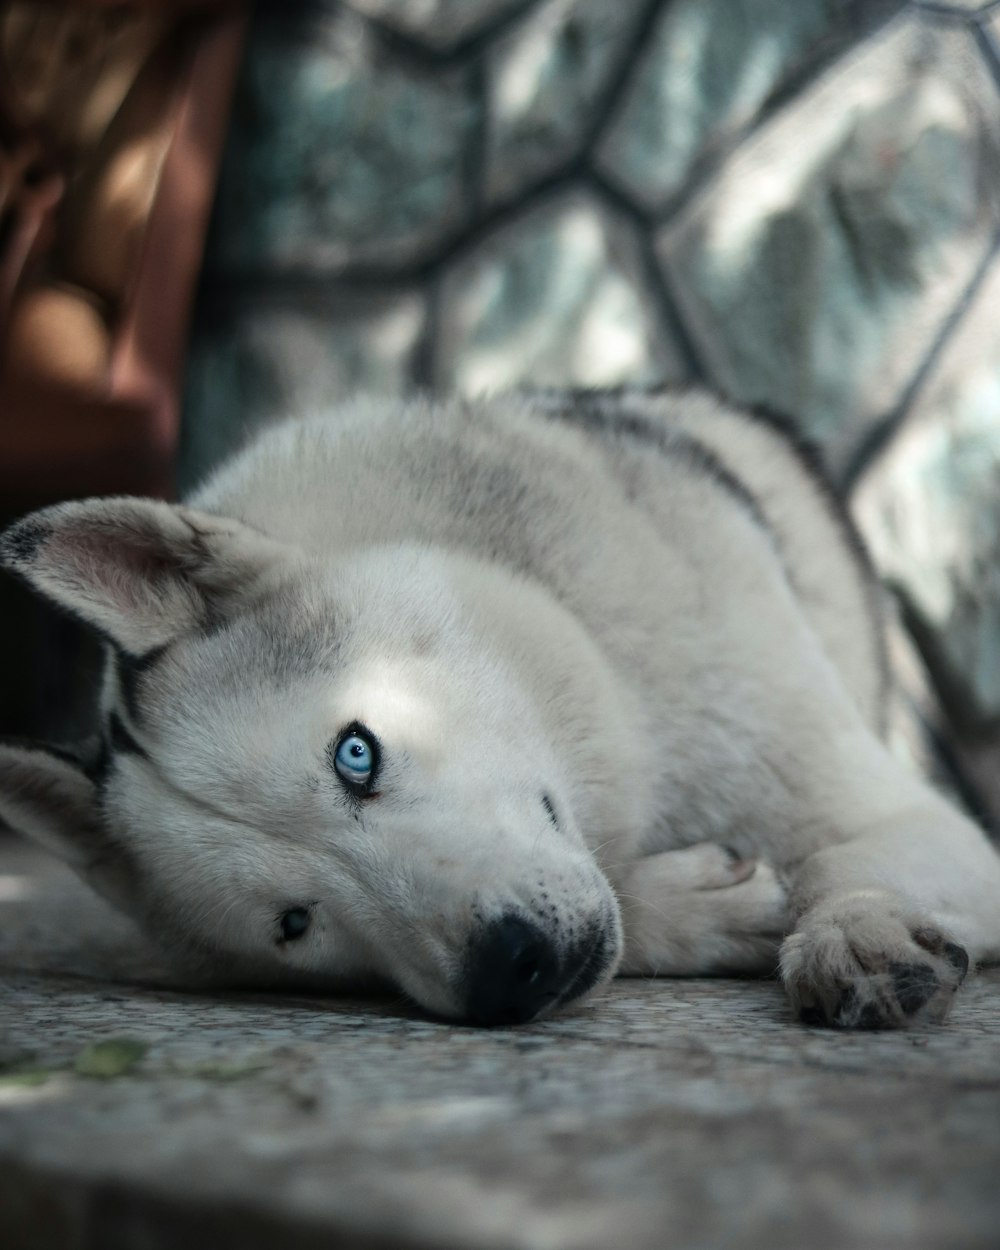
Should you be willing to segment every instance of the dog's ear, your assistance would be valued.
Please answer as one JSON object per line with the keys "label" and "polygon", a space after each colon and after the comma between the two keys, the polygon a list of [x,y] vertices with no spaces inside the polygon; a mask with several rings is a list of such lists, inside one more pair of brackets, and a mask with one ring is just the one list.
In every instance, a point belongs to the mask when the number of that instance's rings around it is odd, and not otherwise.
{"label": "dog's ear", "polygon": [[160,502],[122,497],[59,504],[28,515],[0,536],[0,561],[46,596],[104,634],[130,654],[141,655],[211,620],[256,593],[281,561],[289,558],[289,550],[240,522]]}
{"label": "dog's ear", "polygon": [[36,841],[76,868],[83,868],[100,850],[100,840],[96,788],[80,767],[67,757],[43,747],[0,742],[0,818],[14,830]]}
{"label": "dog's ear", "polygon": [[124,854],[109,841],[100,819],[96,787],[79,765],[68,757],[41,746],[0,742],[0,821],[43,846],[65,862],[109,900],[121,906],[127,905],[129,892],[128,867]]}

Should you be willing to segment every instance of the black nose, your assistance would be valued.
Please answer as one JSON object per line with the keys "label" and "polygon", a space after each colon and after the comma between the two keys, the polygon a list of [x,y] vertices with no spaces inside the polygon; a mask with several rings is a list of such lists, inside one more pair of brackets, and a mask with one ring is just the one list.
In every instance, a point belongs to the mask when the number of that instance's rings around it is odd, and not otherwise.
{"label": "black nose", "polygon": [[506,915],[489,924],[471,943],[465,970],[467,990],[466,1015],[473,1023],[486,1024],[520,1023],[531,1019],[558,997],[562,980],[558,955],[554,946],[538,927],[513,915]]}
{"label": "black nose", "polygon": [[459,993],[465,1002],[465,1018],[473,1023],[487,1025],[525,1023],[550,1006],[563,1006],[589,991],[609,970],[615,958],[614,926],[607,916],[595,917],[585,926],[577,941],[561,951],[537,925],[513,913],[508,913],[486,925],[469,943]]}

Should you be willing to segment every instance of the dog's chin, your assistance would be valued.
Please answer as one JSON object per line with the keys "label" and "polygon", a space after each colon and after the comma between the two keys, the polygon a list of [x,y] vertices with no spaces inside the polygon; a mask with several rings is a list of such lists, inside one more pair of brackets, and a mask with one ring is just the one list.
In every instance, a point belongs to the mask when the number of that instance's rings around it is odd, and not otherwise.
{"label": "dog's chin", "polygon": [[259,965],[238,956],[216,956],[177,962],[178,970],[183,969],[190,984],[209,991],[243,991],[253,993],[281,995],[297,995],[356,1000],[381,999],[398,995],[398,987],[390,980],[374,972],[334,972],[326,969],[265,965]]}
{"label": "dog's chin", "polygon": [[474,1027],[491,1027],[493,1023],[510,1027],[523,1026],[564,1016],[575,1016],[586,1010],[613,979],[617,961],[608,964],[588,983],[542,1005],[532,1014],[521,1018],[488,1022],[471,1017],[465,1005],[457,1002],[454,995],[448,993],[417,996],[408,990],[402,991],[418,1011],[432,1020],[447,1024]]}
{"label": "dog's chin", "polygon": [[587,956],[567,988],[552,1006],[551,1011],[560,1011],[566,1008],[578,1006],[593,997],[597,992],[608,984],[614,975],[621,958],[622,952],[620,939],[612,943],[605,939],[604,943],[596,946]]}

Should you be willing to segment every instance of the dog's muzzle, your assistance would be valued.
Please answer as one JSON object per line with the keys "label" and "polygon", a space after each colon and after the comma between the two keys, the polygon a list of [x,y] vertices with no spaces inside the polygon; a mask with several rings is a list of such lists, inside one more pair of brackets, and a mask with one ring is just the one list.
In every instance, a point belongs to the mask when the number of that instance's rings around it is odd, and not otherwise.
{"label": "dog's muzzle", "polygon": [[600,925],[589,926],[583,939],[562,950],[533,922],[513,914],[507,914],[488,924],[470,943],[463,980],[466,1020],[481,1025],[515,1024],[530,1021],[547,1009],[562,1006],[590,990],[607,969],[613,957],[613,945]]}

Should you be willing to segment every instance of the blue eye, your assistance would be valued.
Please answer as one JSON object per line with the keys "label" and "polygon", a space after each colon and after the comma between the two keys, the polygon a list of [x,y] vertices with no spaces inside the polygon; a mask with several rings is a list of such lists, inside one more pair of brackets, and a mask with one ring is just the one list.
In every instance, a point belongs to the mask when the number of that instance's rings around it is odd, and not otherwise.
{"label": "blue eye", "polygon": [[351,790],[361,793],[367,792],[373,779],[376,768],[376,748],[373,740],[357,729],[351,728],[337,743],[333,753],[333,765],[338,774]]}
{"label": "blue eye", "polygon": [[309,926],[310,918],[308,908],[297,907],[289,910],[282,914],[279,919],[279,924],[282,936],[281,940],[285,942],[295,941],[304,935]]}

